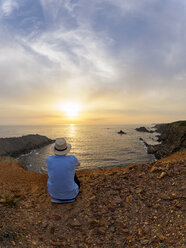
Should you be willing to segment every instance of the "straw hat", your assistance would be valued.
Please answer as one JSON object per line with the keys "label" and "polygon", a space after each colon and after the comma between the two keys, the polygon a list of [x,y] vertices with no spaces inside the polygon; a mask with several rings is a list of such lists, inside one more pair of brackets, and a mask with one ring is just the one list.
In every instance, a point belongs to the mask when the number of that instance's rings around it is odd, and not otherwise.
{"label": "straw hat", "polygon": [[66,140],[63,138],[57,138],[54,145],[53,146],[53,150],[56,155],[65,155],[70,151],[71,147],[71,145],[66,143]]}

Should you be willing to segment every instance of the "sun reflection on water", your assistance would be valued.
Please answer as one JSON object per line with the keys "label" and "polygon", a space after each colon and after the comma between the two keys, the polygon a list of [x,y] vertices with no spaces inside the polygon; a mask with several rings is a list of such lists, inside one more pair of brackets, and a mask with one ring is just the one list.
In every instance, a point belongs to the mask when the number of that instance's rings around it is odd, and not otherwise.
{"label": "sun reflection on water", "polygon": [[75,136],[75,125],[74,124],[70,124],[69,130],[69,134],[70,138],[76,137]]}

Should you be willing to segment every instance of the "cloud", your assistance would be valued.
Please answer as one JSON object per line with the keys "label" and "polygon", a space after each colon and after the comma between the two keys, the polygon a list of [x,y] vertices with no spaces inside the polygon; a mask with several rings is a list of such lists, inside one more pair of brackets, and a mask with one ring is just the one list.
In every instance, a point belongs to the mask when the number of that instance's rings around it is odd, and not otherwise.
{"label": "cloud", "polygon": [[[22,89],[18,92],[10,93],[9,96],[15,95],[19,96],[23,95],[27,92],[34,93],[31,91],[35,88],[35,84],[40,85],[45,85],[44,90],[48,89],[49,84],[53,84],[53,88],[59,87],[64,90],[65,85],[69,85],[69,90],[73,91],[72,85],[78,84],[78,87],[92,88],[95,83],[114,81],[117,77],[117,66],[114,59],[110,56],[106,46],[102,40],[90,29],[85,28],[80,25],[72,30],[67,27],[60,22],[59,14],[64,5],[58,1],[54,2],[48,1],[41,1],[46,24],[51,20],[52,27],[45,30],[41,29],[39,33],[34,30],[42,21],[36,14],[34,7],[31,16],[27,16],[26,20],[35,18],[36,22],[34,25],[32,33],[27,34],[26,29],[30,29],[30,25],[26,26],[24,33],[17,28],[12,32],[11,26],[17,24],[8,22],[8,28],[0,33],[7,32],[4,44],[1,40],[2,53],[1,62],[1,75],[2,81],[1,90],[1,94],[5,96],[7,92],[10,92],[10,88]],[[65,0],[65,8],[71,17],[74,15],[72,5],[70,9],[69,3]],[[22,14],[20,22],[24,27],[25,17]],[[60,26],[54,27],[57,19],[59,22]],[[11,40],[9,33],[10,31],[14,34]],[[27,11],[27,14],[30,15],[31,13]],[[25,5],[19,8],[25,8]],[[11,70],[11,74],[7,73]],[[5,44],[8,39],[8,44]]]}
{"label": "cloud", "polygon": [[2,2],[0,6],[0,17],[1,15],[6,17],[10,15],[16,8],[17,10],[19,6],[16,0],[6,0],[2,1]]}
{"label": "cloud", "polygon": [[163,106],[164,111],[168,111],[166,106],[173,106],[172,101],[179,110],[186,105],[185,98],[186,89],[185,82],[186,77],[185,73],[186,59],[185,53],[186,33],[184,26],[186,19],[186,3],[182,0],[175,1],[145,0],[138,1],[134,0],[128,1],[116,0],[90,1],[88,5],[86,0],[53,0],[19,1],[7,0],[0,3],[0,50],[1,54],[0,61],[0,96],[6,104],[8,99],[12,102],[18,102],[22,104],[35,105],[33,99],[37,97],[43,105],[48,97],[49,102],[70,98],[75,99],[81,99],[87,103],[91,101],[94,107],[104,106],[115,111],[119,109],[134,110],[138,107],[142,110],[146,108],[155,111],[153,106]]}

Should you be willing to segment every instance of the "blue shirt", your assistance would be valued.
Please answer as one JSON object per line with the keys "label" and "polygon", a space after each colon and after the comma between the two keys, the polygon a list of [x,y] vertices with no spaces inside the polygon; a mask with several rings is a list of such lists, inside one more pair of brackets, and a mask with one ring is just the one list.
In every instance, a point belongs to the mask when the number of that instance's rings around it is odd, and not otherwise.
{"label": "blue shirt", "polygon": [[48,192],[53,198],[58,199],[71,199],[75,198],[78,194],[79,193],[79,189],[78,185],[74,182],[75,171],[75,167],[78,165],[78,161],[76,157],[72,155],[57,155],[53,156],[48,156],[46,159],[46,165],[48,169],[48,182],[47,184],[48,188]]}

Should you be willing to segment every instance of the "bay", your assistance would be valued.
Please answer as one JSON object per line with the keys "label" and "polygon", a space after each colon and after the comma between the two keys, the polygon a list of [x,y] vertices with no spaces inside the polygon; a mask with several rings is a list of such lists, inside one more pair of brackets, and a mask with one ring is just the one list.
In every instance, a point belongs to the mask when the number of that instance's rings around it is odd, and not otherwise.
{"label": "bay", "polygon": [[[59,137],[63,137],[73,146],[69,154],[75,155],[81,163],[80,169],[110,168],[126,166],[132,163],[145,163],[156,160],[152,154],[147,154],[146,146],[138,139],[141,137],[148,143],[153,144],[157,144],[157,133],[144,133],[136,131],[135,128],[142,126],[142,125],[101,125],[88,125],[66,124],[66,125],[24,126],[0,126],[0,137],[15,137],[30,134],[37,134],[44,135],[52,139]],[[53,155],[52,145],[48,145],[40,149],[34,150],[27,154],[22,155],[18,158],[24,162],[28,169],[34,171],[41,173],[48,173],[45,164],[45,158],[49,155]],[[116,132],[123,130],[126,134],[121,135]],[[143,125],[150,129],[154,127],[151,125]]]}

